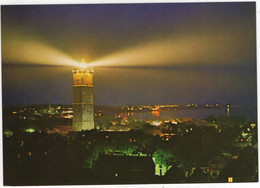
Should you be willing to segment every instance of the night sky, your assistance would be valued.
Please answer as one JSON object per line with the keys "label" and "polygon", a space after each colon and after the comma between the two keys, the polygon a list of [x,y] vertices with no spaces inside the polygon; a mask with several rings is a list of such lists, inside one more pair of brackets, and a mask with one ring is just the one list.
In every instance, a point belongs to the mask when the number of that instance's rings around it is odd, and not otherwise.
{"label": "night sky", "polygon": [[249,105],[256,104],[256,32],[255,3],[191,3],[143,4],[69,5],[2,6],[2,79],[3,105],[54,104],[72,104],[72,64],[84,58],[95,65],[94,83],[95,103],[101,105],[146,104],[225,103]]}

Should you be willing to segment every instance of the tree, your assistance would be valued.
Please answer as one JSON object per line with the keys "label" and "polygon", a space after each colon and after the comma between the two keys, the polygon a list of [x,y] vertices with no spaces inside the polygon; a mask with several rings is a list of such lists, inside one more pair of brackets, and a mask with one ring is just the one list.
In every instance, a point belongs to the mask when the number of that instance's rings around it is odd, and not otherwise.
{"label": "tree", "polygon": [[216,118],[214,115],[210,115],[206,117],[205,120],[210,123],[212,123],[216,122],[217,119]]}
{"label": "tree", "polygon": [[96,117],[95,120],[95,125],[97,128],[104,129],[109,129],[112,124],[111,122],[115,119],[114,118],[112,115],[105,115],[101,117]]}
{"label": "tree", "polygon": [[252,147],[248,147],[241,150],[238,154],[238,159],[229,159],[226,164],[221,173],[218,179],[219,182],[227,182],[227,178],[229,177],[233,177],[233,181],[236,182],[250,182],[254,181],[254,182],[258,181],[258,174],[257,170],[258,166],[257,149],[256,149]]}
{"label": "tree", "polygon": [[219,152],[220,148],[219,147],[219,138],[218,131],[213,127],[197,127],[195,130],[190,133],[178,138],[174,141],[175,145],[174,154],[175,152],[176,161],[183,165],[184,166],[190,168],[199,166],[204,164]]}
{"label": "tree", "polygon": [[185,178],[185,175],[183,169],[181,167],[180,168],[178,164],[173,164],[171,168],[169,168],[171,169],[167,171],[164,177],[166,181],[166,182],[173,183],[180,183],[184,182]]}

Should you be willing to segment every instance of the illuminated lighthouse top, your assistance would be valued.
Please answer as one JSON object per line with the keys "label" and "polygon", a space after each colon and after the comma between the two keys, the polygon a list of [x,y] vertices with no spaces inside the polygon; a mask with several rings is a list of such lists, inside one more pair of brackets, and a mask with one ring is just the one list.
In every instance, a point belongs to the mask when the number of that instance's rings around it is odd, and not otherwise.
{"label": "illuminated lighthouse top", "polygon": [[83,61],[77,64],[77,66],[71,71],[74,73],[78,73],[76,72],[80,73],[78,72],[92,73],[94,72],[93,65],[92,63],[88,63],[84,62],[84,58]]}
{"label": "illuminated lighthouse top", "polygon": [[91,63],[85,63],[84,61],[80,63],[72,70],[73,76],[73,87],[84,86],[93,86],[93,75],[94,71],[93,66]]}

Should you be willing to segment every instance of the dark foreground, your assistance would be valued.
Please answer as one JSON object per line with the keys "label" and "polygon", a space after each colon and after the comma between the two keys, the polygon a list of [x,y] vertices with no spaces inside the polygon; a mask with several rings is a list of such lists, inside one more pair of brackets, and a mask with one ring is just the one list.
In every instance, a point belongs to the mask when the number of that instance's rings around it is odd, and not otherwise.
{"label": "dark foreground", "polygon": [[103,184],[145,184],[168,183],[202,183],[233,182],[258,182],[258,176],[257,124],[253,122],[247,121],[241,118],[226,117],[222,116],[217,118],[211,117],[206,118],[207,124],[203,125],[195,125],[191,123],[173,124],[163,124],[156,128],[148,124],[137,126],[132,130],[128,131],[110,131],[98,130],[84,131],[79,133],[71,132],[65,135],[54,133],[45,132],[41,130],[32,131],[29,129],[9,132],[5,129],[3,138],[4,176],[4,185],[80,185]]}

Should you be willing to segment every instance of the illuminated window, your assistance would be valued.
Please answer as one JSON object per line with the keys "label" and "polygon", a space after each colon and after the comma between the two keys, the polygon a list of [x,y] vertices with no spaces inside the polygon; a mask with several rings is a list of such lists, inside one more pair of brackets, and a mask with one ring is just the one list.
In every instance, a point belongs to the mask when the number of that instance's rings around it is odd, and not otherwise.
{"label": "illuminated window", "polygon": [[228,177],[228,182],[231,183],[233,182],[233,177]]}
{"label": "illuminated window", "polygon": [[257,125],[255,123],[251,123],[250,125],[251,127],[255,127]]}

